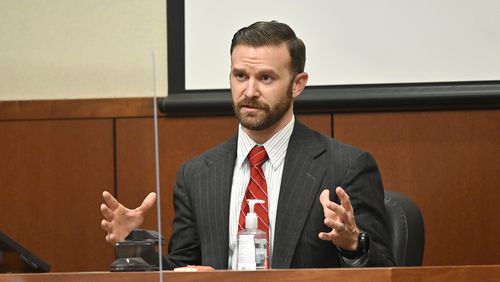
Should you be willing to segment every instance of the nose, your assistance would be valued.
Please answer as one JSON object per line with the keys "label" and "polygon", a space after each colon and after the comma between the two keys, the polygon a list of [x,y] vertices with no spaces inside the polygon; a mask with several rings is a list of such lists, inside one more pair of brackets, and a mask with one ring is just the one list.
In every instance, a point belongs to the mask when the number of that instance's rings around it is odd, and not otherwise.
{"label": "nose", "polygon": [[245,91],[244,90],[244,95],[250,98],[254,97],[259,96],[258,83],[257,79],[251,78],[249,79],[248,79]]}

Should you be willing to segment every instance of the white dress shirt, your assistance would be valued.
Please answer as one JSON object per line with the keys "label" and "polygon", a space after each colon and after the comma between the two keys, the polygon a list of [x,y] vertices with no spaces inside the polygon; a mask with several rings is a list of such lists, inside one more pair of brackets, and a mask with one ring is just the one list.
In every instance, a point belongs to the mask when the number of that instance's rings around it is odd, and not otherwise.
{"label": "white dress shirt", "polygon": [[240,123],[238,133],[237,154],[232,183],[230,203],[229,226],[229,268],[236,269],[236,255],[235,251],[237,243],[238,224],[239,220],[241,206],[250,178],[250,165],[247,159],[247,155],[255,145],[263,145],[267,153],[269,158],[262,166],[266,180],[268,193],[269,239],[269,261],[272,262],[272,255],[277,208],[285,157],[290,137],[293,131],[295,120],[293,115],[291,121],[282,129],[263,144],[258,144],[245,133]]}

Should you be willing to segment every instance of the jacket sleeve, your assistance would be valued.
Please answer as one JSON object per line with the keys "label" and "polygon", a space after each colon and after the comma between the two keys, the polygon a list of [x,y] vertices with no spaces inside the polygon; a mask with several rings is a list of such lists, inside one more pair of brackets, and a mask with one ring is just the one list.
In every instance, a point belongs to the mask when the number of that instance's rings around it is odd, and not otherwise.
{"label": "jacket sleeve", "polygon": [[195,217],[191,200],[189,196],[189,187],[186,186],[185,175],[185,164],[179,168],[177,175],[177,181],[174,190],[173,199],[175,215],[173,220],[172,231],[168,248],[169,254],[163,257],[163,265],[165,269],[171,269],[188,265],[201,265],[201,260],[200,241],[197,230]]}
{"label": "jacket sleeve", "polygon": [[350,198],[354,211],[355,220],[358,228],[367,232],[370,238],[370,245],[366,260],[364,260],[364,266],[374,266],[387,267],[395,265],[393,255],[390,246],[390,240],[388,230],[387,217],[384,204],[384,193],[382,181],[379,170],[375,161],[369,153],[363,152],[353,159],[351,164],[346,172],[342,186],[346,191]]}

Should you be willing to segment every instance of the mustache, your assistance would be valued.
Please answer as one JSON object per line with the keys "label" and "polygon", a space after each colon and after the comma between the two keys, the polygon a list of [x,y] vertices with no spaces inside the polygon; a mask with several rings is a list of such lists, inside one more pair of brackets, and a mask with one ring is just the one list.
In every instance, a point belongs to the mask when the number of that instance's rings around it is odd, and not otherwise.
{"label": "mustache", "polygon": [[240,108],[244,106],[260,109],[267,109],[267,105],[254,98],[244,98],[244,99],[238,102],[237,104],[238,108]]}

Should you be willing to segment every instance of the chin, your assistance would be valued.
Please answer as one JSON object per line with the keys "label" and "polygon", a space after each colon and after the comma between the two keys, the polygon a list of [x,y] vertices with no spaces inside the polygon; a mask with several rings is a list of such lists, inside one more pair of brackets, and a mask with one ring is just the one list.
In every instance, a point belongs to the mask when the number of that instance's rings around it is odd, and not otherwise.
{"label": "chin", "polygon": [[242,119],[244,120],[240,120],[241,125],[246,128],[252,130],[261,130],[266,128],[262,128],[263,123],[261,121],[257,121],[253,120],[251,121],[247,119]]}
{"label": "chin", "polygon": [[266,117],[258,117],[254,115],[241,115],[239,119],[240,122],[242,126],[248,129],[253,130],[263,130],[269,127],[265,125],[266,121]]}

